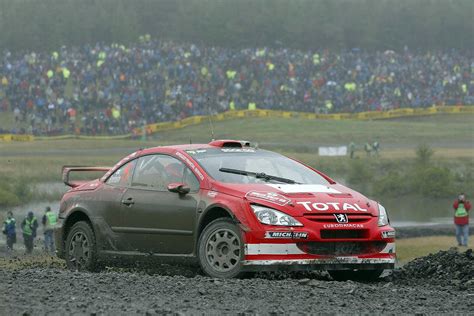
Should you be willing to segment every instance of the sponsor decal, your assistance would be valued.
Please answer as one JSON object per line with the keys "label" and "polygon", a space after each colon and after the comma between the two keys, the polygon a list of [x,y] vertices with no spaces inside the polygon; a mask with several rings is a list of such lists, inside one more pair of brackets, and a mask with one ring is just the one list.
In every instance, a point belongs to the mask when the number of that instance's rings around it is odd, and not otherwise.
{"label": "sponsor decal", "polygon": [[351,210],[356,211],[361,211],[365,212],[369,211],[365,208],[360,207],[357,203],[352,204],[348,203],[330,202],[325,203],[319,202],[301,201],[303,202],[297,202],[297,204],[303,205],[305,209],[305,210],[310,211],[327,211],[331,209],[337,211],[347,211]]}
{"label": "sponsor decal", "polygon": [[204,153],[207,151],[204,149],[200,149],[196,150],[186,150],[187,153],[192,155],[197,154]]}
{"label": "sponsor decal", "polygon": [[337,223],[348,223],[348,216],[345,214],[334,214],[334,215],[336,219]]}
{"label": "sponsor decal", "polygon": [[190,159],[180,152],[176,152],[175,154],[185,162],[198,176],[202,181],[204,178],[203,174],[200,171],[197,167]]}
{"label": "sponsor decal", "polygon": [[395,238],[395,231],[382,231],[382,238]]}
{"label": "sponsor decal", "polygon": [[249,191],[246,195],[247,198],[259,199],[274,203],[278,205],[283,206],[290,203],[292,201],[291,200],[277,193],[271,192],[270,192]]}
{"label": "sponsor decal", "polygon": [[284,231],[280,231],[268,232],[268,230],[265,234],[265,238],[276,239],[274,238],[293,239],[307,239],[308,237],[308,233],[306,232],[302,232]]}
{"label": "sponsor decal", "polygon": [[217,196],[218,192],[214,191],[210,191],[206,194],[210,197],[213,198]]}
{"label": "sponsor decal", "polygon": [[316,184],[265,184],[279,190],[285,193],[341,193],[341,192],[327,186]]}
{"label": "sponsor decal", "polygon": [[323,227],[326,228],[364,228],[364,226],[363,224],[345,223],[339,223],[335,224],[324,224]]}
{"label": "sponsor decal", "polygon": [[251,148],[222,148],[221,151],[224,152],[230,153],[237,152],[254,153],[255,153],[255,149]]}
{"label": "sponsor decal", "polygon": [[200,170],[199,170],[196,166],[194,170],[195,172],[202,181],[204,178],[204,177]]}

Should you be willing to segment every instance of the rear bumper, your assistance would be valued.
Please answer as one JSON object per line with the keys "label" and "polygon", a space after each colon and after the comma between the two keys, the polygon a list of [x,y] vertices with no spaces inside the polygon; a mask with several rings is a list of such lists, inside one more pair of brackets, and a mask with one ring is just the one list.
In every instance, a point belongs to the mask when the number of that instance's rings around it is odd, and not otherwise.
{"label": "rear bumper", "polygon": [[56,255],[60,258],[64,259],[64,227],[63,222],[64,224],[64,219],[60,218],[58,218],[58,222],[54,228],[54,235],[56,251]]}

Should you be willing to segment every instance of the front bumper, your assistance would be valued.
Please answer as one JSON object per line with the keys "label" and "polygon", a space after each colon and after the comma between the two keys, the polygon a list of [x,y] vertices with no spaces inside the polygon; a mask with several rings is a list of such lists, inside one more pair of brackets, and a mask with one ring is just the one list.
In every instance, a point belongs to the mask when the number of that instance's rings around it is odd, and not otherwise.
{"label": "front bumper", "polygon": [[393,269],[395,264],[396,259],[394,242],[388,242],[380,252],[374,253],[354,255],[318,255],[306,253],[295,243],[271,243],[249,244],[245,244],[245,258],[242,264],[246,270],[258,271],[265,270],[269,271],[274,270],[291,270],[295,271],[302,270],[339,270],[354,269],[363,270],[386,269]]}
{"label": "front bumper", "polygon": [[247,260],[243,261],[244,270],[249,271],[300,271],[323,270],[365,270],[394,269],[394,260],[390,259],[364,259],[346,260],[349,258],[334,258],[330,259],[297,259],[275,260]]}

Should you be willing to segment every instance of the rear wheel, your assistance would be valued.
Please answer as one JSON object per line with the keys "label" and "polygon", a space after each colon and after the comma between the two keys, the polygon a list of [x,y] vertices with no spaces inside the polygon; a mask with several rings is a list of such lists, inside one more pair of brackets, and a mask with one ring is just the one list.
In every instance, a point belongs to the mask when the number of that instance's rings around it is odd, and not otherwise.
{"label": "rear wheel", "polygon": [[377,269],[373,270],[332,270],[328,271],[330,275],[334,280],[339,281],[355,280],[356,281],[374,281],[378,279],[383,272],[383,269]]}
{"label": "rear wheel", "polygon": [[229,218],[220,218],[215,220],[205,227],[199,239],[198,246],[198,255],[200,264],[205,273],[211,277],[222,278],[230,278],[238,276],[242,270],[242,261],[244,254],[243,247],[243,243],[240,230]]}
{"label": "rear wheel", "polygon": [[95,236],[90,225],[84,221],[76,222],[69,231],[66,239],[65,250],[65,258],[68,269],[76,271],[94,271],[98,268],[97,261],[97,256]]}

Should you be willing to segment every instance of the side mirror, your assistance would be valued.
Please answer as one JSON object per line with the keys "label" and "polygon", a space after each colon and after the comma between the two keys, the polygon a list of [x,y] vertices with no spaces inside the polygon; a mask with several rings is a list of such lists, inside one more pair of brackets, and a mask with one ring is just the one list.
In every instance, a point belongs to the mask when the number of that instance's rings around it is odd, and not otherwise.
{"label": "side mirror", "polygon": [[182,183],[171,183],[167,185],[168,191],[180,194],[180,195],[184,195],[190,192],[191,189],[186,184]]}

